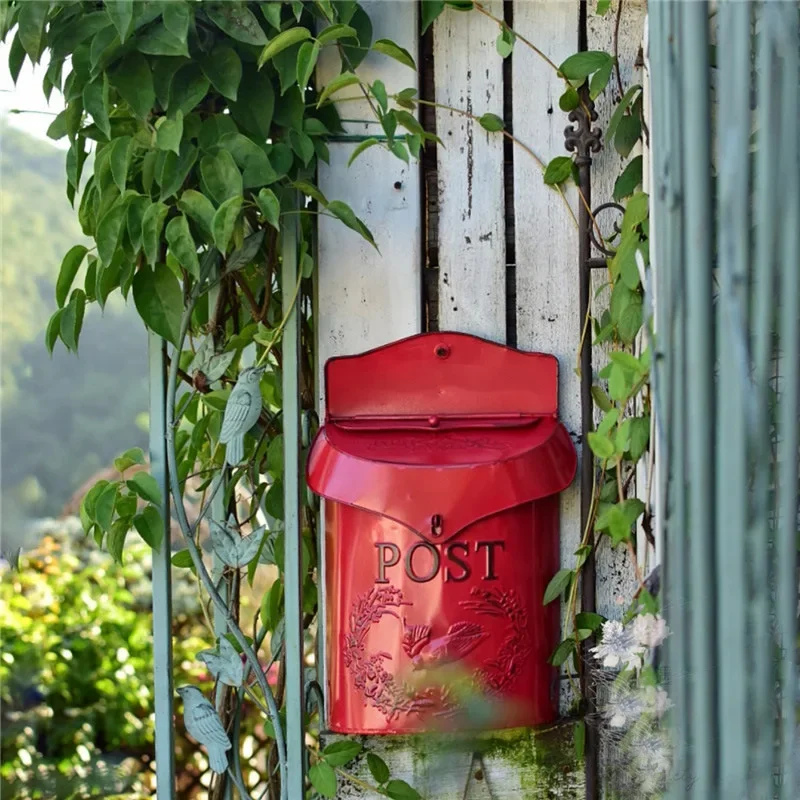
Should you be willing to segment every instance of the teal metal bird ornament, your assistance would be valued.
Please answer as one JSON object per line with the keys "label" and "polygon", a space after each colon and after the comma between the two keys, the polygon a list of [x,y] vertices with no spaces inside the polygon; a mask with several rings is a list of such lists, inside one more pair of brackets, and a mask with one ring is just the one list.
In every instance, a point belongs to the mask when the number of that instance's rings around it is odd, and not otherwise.
{"label": "teal metal bird ornament", "polygon": [[258,421],[262,407],[262,401],[259,384],[264,371],[264,367],[248,367],[241,372],[226,404],[219,441],[226,446],[226,462],[231,466],[238,466],[244,460],[244,436]]}
{"label": "teal metal bird ornament", "polygon": [[224,774],[228,768],[228,762],[227,751],[233,747],[214,707],[198,688],[187,685],[176,688],[184,703],[184,719],[186,730],[192,738],[205,747],[208,755],[211,769],[218,774]]}

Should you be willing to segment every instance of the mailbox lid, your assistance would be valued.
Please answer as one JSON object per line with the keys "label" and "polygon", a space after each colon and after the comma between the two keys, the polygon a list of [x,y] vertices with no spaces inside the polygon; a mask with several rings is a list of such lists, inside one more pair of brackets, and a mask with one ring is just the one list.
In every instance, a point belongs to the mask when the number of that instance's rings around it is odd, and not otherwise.
{"label": "mailbox lid", "polygon": [[330,422],[319,431],[309,455],[307,473],[309,488],[328,499],[381,514],[407,527],[432,544],[445,542],[478,520],[525,503],[560,492],[572,482],[576,466],[576,452],[566,429],[554,417],[544,417],[514,426],[431,429],[352,430]]}

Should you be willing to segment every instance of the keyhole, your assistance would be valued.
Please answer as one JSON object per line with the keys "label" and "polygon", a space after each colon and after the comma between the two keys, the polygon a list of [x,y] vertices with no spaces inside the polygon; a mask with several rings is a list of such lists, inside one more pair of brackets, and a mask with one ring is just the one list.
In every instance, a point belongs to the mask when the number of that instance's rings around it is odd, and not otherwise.
{"label": "keyhole", "polygon": [[443,520],[441,514],[434,514],[431,519],[431,532],[432,536],[437,537],[442,534],[442,528]]}

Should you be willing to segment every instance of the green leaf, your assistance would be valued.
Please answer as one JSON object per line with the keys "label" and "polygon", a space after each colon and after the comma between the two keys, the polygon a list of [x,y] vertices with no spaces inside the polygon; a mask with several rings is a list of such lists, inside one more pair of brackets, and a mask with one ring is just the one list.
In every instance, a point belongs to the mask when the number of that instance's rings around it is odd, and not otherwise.
{"label": "green leaf", "polygon": [[430,26],[438,17],[444,9],[445,5],[444,0],[422,0],[421,5],[421,33],[425,33]]}
{"label": "green leaf", "polygon": [[200,226],[204,232],[211,236],[212,234],[212,222],[215,212],[214,206],[208,198],[200,192],[192,189],[188,189],[183,192],[178,203],[178,208]]}
{"label": "green leaf", "polygon": [[200,171],[203,179],[213,200],[219,204],[232,197],[241,197],[243,190],[242,176],[231,154],[226,150],[221,150],[215,154],[202,157],[200,164]]}
{"label": "green leaf", "polygon": [[627,158],[633,148],[639,140],[642,132],[641,120],[638,115],[632,114],[630,115],[624,115],[619,121],[614,140],[614,146],[617,151],[623,158]]}
{"label": "green leaf", "polygon": [[111,129],[109,117],[109,87],[107,75],[104,73],[102,77],[86,84],[83,91],[83,99],[84,109],[91,115],[94,122],[107,139],[111,139]]}
{"label": "green leaf", "polygon": [[161,189],[159,197],[161,201],[168,199],[180,189],[193,166],[197,158],[198,152],[197,148],[184,140],[181,145],[180,153],[177,157],[173,151],[167,151],[163,160],[158,180]]}
{"label": "green leaf", "polygon": [[284,593],[283,581],[277,578],[273,583],[269,590],[263,596],[261,606],[261,622],[268,631],[274,631],[280,619],[280,606]]}
{"label": "green leaf", "polygon": [[179,284],[171,270],[165,264],[157,264],[152,271],[148,266],[138,270],[133,281],[133,294],[136,307],[139,314],[150,329],[177,346],[181,318],[183,310],[183,295]]}
{"label": "green leaf", "polygon": [[199,260],[197,254],[197,247],[192,237],[188,222],[185,216],[179,215],[170,220],[166,227],[165,235],[170,251],[181,265],[195,278],[199,278],[200,270]]}
{"label": "green leaf", "polygon": [[268,42],[260,55],[257,63],[259,70],[268,61],[291,46],[312,38],[309,30],[304,27],[292,27],[280,33]]}
{"label": "green leaf", "polygon": [[262,244],[266,232],[262,229],[251,234],[245,238],[241,246],[232,252],[228,258],[226,264],[226,271],[229,273],[246,267],[251,264]]}
{"label": "green leaf", "polygon": [[114,466],[119,472],[123,472],[132,466],[137,465],[144,465],[146,462],[145,454],[141,448],[137,447],[126,451],[120,456],[114,460]]}
{"label": "green leaf", "polygon": [[595,403],[602,411],[609,411],[612,407],[610,399],[603,389],[596,384],[593,384],[591,392]]}
{"label": "green leaf", "polygon": [[78,345],[78,341],[83,322],[85,310],[86,298],[85,292],[81,289],[75,289],[72,294],[69,302],[63,310],[63,314],[60,319],[60,335],[62,340],[68,349],[72,351],[77,351]]}
{"label": "green leaf", "polygon": [[237,41],[250,45],[263,45],[267,43],[267,37],[254,14],[246,6],[228,2],[203,4],[204,9],[212,21],[225,33]]}
{"label": "green leaf", "polygon": [[580,720],[575,723],[573,730],[573,739],[575,756],[577,761],[582,761],[584,757],[585,745],[586,728],[584,720]]}
{"label": "green leaf", "polygon": [[142,245],[148,264],[153,265],[158,261],[161,249],[161,231],[169,209],[165,204],[157,202],[150,205],[144,213],[142,220]]}
{"label": "green leaf", "polygon": [[617,323],[617,332],[621,341],[627,345],[632,345],[642,325],[643,317],[643,305],[640,297],[637,300],[630,303],[622,312]]}
{"label": "green leaf", "polygon": [[49,354],[52,355],[55,344],[59,336],[60,332],[61,319],[64,314],[64,309],[62,308],[56,311],[51,317],[48,323],[45,335],[45,340],[46,348]]}
{"label": "green leaf", "polygon": [[20,4],[17,20],[18,34],[22,46],[34,64],[38,63],[45,41],[45,27],[50,7],[50,2],[26,2]]}
{"label": "green leaf", "polygon": [[259,208],[266,221],[277,230],[280,231],[279,219],[280,215],[280,203],[276,195],[271,189],[264,188],[259,191],[256,201]]}
{"label": "green leaf", "polygon": [[650,416],[643,416],[631,418],[629,451],[631,460],[635,462],[639,460],[645,452],[649,443],[650,433]]}
{"label": "green leaf", "polygon": [[606,436],[617,423],[619,419],[620,414],[619,410],[615,408],[611,408],[608,412],[606,412],[596,431],[601,436]]}
{"label": "green leaf", "polygon": [[606,435],[595,432],[589,432],[587,437],[589,445],[593,453],[599,458],[603,459],[613,457],[616,451],[613,443]]}
{"label": "green leaf", "polygon": [[327,210],[343,222],[345,225],[358,233],[377,250],[377,246],[371,232],[355,214],[349,206],[341,201],[331,201],[327,206]]}
{"label": "green leaf", "polygon": [[62,261],[56,285],[56,301],[60,309],[64,306],[75,278],[80,267],[87,252],[87,248],[82,245],[75,245],[67,252]]}
{"label": "green leaf", "polygon": [[212,232],[216,248],[224,255],[226,253],[241,209],[243,197],[239,196],[235,196],[229,198],[222,203],[216,212],[212,221]]}
{"label": "green leaf", "polygon": [[140,52],[151,55],[178,56],[189,56],[187,44],[168,30],[164,24],[159,24],[150,28],[141,36],[137,40],[137,47]]}
{"label": "green leaf", "polygon": [[164,533],[164,525],[161,515],[156,507],[152,505],[147,505],[142,512],[134,516],[133,520],[133,524],[139,534],[142,538],[155,552],[159,552],[162,544]]}
{"label": "green leaf", "polygon": [[111,525],[119,487],[119,483],[113,482],[107,485],[99,494],[95,503],[93,515],[94,519],[103,531],[108,531]]}
{"label": "green leaf", "polygon": [[478,119],[479,124],[486,130],[490,132],[496,132],[504,129],[504,124],[502,119],[497,115],[490,113],[486,113]]}
{"label": "green leaf", "polygon": [[120,42],[124,43],[131,30],[131,24],[133,20],[133,4],[134,0],[106,0],[105,9],[118,33]]}
{"label": "green leaf", "polygon": [[567,156],[557,156],[550,161],[545,169],[544,178],[545,185],[558,185],[564,182],[570,178],[572,174],[573,161],[571,157]]}
{"label": "green leaf", "polygon": [[317,107],[319,108],[325,100],[335,93],[346,87],[359,84],[360,80],[356,75],[351,72],[344,72],[329,82],[322,91],[318,100]]}
{"label": "green leaf", "polygon": [[512,54],[515,40],[514,34],[508,27],[504,26],[501,31],[496,40],[496,50],[501,57],[505,59]]}
{"label": "green leaf", "polygon": [[421,795],[405,781],[400,779],[393,779],[388,782],[385,790],[388,797],[394,800],[421,800]]}
{"label": "green leaf", "polygon": [[178,568],[190,568],[194,569],[194,563],[191,554],[188,549],[184,549],[177,552],[172,556],[171,561],[172,565]]}
{"label": "green leaf", "polygon": [[136,473],[129,479],[126,482],[127,487],[133,492],[143,499],[156,505],[160,505],[162,501],[162,497],[157,480],[147,472],[141,471]]}
{"label": "green leaf", "polygon": [[574,574],[573,570],[569,569],[560,569],[550,581],[545,591],[543,599],[543,605],[547,605],[559,597],[567,587],[572,579]]}
{"label": "green leaf", "polygon": [[162,15],[164,25],[168,32],[182,43],[186,43],[190,21],[190,5],[185,2],[173,0],[164,4]]}
{"label": "green leaf", "polygon": [[328,206],[328,200],[320,190],[313,184],[308,181],[302,180],[297,180],[290,185],[305,195],[312,198],[324,206]]}
{"label": "green leaf", "polygon": [[372,49],[390,57],[402,64],[416,71],[416,65],[414,59],[408,51],[389,39],[380,39],[373,42]]}
{"label": "green leaf", "polygon": [[320,761],[310,767],[308,775],[310,781],[315,790],[324,797],[331,798],[335,798],[337,791],[337,782],[336,773],[330,765],[323,761]]}
{"label": "green leaf", "polygon": [[317,63],[320,50],[320,43],[307,41],[302,44],[299,50],[297,60],[297,81],[300,91],[304,92],[308,85],[312,74]]}
{"label": "green leaf", "polygon": [[332,766],[344,766],[355,758],[362,751],[363,747],[360,742],[353,740],[344,740],[331,743],[322,750],[322,756],[326,762]]}
{"label": "green leaf", "polygon": [[614,65],[614,60],[610,59],[593,74],[589,86],[590,99],[593,101],[603,92],[607,85]]}
{"label": "green leaf", "polygon": [[623,172],[616,180],[613,192],[613,199],[618,202],[626,197],[632,195],[642,182],[643,157],[639,154],[629,162]]}
{"label": "green leaf", "polygon": [[567,112],[571,111],[578,107],[580,102],[579,96],[577,90],[570,85],[567,85],[566,89],[559,99],[559,106],[562,111]]}
{"label": "green leaf", "polygon": [[117,67],[109,73],[109,81],[138,117],[145,118],[149,115],[156,100],[153,78],[147,59],[139,53],[131,53],[123,58]]}
{"label": "green leaf", "polygon": [[179,111],[183,112],[184,116],[192,112],[198,104],[206,96],[210,84],[199,65],[195,63],[190,63],[182,66],[175,73],[169,85],[169,98],[168,105],[171,118],[174,118]]}
{"label": "green leaf", "polygon": [[156,125],[156,145],[158,149],[172,151],[177,155],[179,154],[181,141],[183,134],[183,112],[179,109],[173,119],[163,117],[159,119]]}
{"label": "green leaf", "polygon": [[236,101],[238,88],[242,78],[242,64],[237,52],[227,45],[219,45],[201,61],[203,72],[216,90],[224,97]]}
{"label": "green leaf", "polygon": [[361,153],[373,146],[380,144],[379,140],[375,138],[370,138],[361,142],[356,146],[351,155],[348,162],[349,167]]}
{"label": "green leaf", "polygon": [[639,192],[632,196],[626,205],[625,212],[623,217],[622,226],[623,235],[627,232],[631,231],[642,223],[648,217],[649,211],[649,197],[647,193]]}
{"label": "green leaf", "polygon": [[597,0],[596,13],[598,16],[603,17],[607,13],[610,8],[611,4],[611,0]]}
{"label": "green leaf", "polygon": [[549,660],[552,665],[557,666],[563,665],[575,650],[575,639],[570,637],[570,638],[563,640],[555,649]]}
{"label": "green leaf", "polygon": [[613,57],[609,54],[603,51],[581,51],[570,56],[559,66],[559,73],[568,80],[580,81],[586,78],[591,74],[604,67],[609,63],[613,63]]}
{"label": "green leaf", "polygon": [[605,136],[607,141],[613,141],[615,137],[618,126],[625,112],[638,96],[642,90],[642,86],[637,84],[632,86],[628,89],[612,114]]}
{"label": "green leaf", "polygon": [[606,620],[606,618],[599,614],[592,612],[581,612],[576,615],[576,624],[577,628],[586,629],[593,631],[598,630]]}
{"label": "green leaf", "polygon": [[[367,762],[370,772],[377,783],[382,784],[386,783],[390,777],[390,771],[384,760],[374,753],[368,751],[367,756]],[[423,8],[426,3],[423,1]]]}
{"label": "green leaf", "polygon": [[327,27],[320,32],[317,37],[317,41],[322,45],[328,44],[343,38],[358,38],[358,33],[352,26],[345,24],[337,23]]}
{"label": "green leaf", "polygon": [[111,142],[109,156],[109,163],[113,179],[122,194],[125,190],[127,185],[127,177],[135,140],[130,136],[122,136],[116,138]]}
{"label": "green leaf", "polygon": [[238,125],[264,141],[269,138],[275,104],[273,86],[269,75],[264,72],[257,72],[251,67],[244,70],[237,95],[237,101],[230,104],[231,115]]}
{"label": "green leaf", "polygon": [[281,24],[281,17],[282,3],[278,2],[261,2],[259,5],[260,9],[268,23],[276,30],[280,30]]}
{"label": "green leaf", "polygon": [[97,249],[101,262],[105,265],[110,264],[118,248],[125,225],[127,214],[127,202],[120,196],[98,222],[96,237]]}

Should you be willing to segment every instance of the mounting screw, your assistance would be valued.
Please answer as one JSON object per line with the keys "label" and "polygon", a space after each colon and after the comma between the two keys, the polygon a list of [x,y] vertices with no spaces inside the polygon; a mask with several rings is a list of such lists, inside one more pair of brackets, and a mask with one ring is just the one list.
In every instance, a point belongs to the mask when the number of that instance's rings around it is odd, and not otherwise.
{"label": "mounting screw", "polygon": [[450,353],[450,347],[444,344],[438,344],[435,349],[435,355],[438,357],[443,359],[448,357]]}
{"label": "mounting screw", "polygon": [[402,189],[402,182],[400,181],[395,181],[394,184],[393,183],[395,189],[398,190]]}

